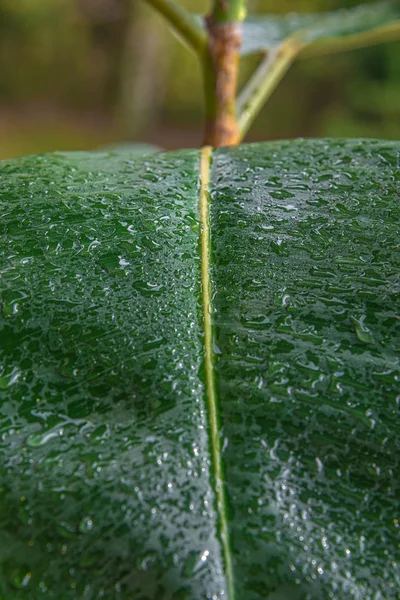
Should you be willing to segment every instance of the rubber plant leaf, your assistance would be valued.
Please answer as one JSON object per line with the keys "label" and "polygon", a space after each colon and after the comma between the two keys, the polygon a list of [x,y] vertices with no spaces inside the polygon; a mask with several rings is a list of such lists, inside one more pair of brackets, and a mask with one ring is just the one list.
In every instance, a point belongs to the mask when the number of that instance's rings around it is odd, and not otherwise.
{"label": "rubber plant leaf", "polygon": [[163,152],[142,157],[123,152],[53,154],[6,161],[0,164],[1,253],[0,392],[0,599],[4,600],[71,599],[296,600],[397,598],[400,584],[399,556],[400,446],[399,395],[400,308],[399,303],[399,142],[300,140],[243,146],[232,150]]}
{"label": "rubber plant leaf", "polygon": [[242,55],[271,52],[289,38],[294,38],[301,49],[300,57],[305,57],[360,47],[400,37],[400,4],[395,0],[386,0],[378,2],[360,5],[346,9],[340,9],[330,12],[309,14],[305,13],[291,13],[284,15],[263,15],[250,17],[243,23],[243,36]]}

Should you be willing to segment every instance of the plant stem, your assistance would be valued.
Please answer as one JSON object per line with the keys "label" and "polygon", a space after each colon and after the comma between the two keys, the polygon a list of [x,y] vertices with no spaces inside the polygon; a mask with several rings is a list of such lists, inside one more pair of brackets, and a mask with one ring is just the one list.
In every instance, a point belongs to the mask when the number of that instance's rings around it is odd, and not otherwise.
{"label": "plant stem", "polygon": [[302,48],[301,43],[294,38],[289,38],[274,51],[269,53],[260,64],[258,68],[238,98],[238,106],[239,116],[238,123],[239,127],[240,141],[244,138],[254,120],[266,101],[271,95],[279,83]]}
{"label": "plant stem", "polygon": [[213,0],[213,8],[212,10],[213,20],[215,24],[219,24],[236,22],[240,22],[244,20],[246,13],[246,0]]}
{"label": "plant stem", "polygon": [[199,21],[189,12],[173,0],[144,0],[160,13],[168,22],[177,35],[191,48],[198,54],[203,54],[207,44],[207,38],[206,31]]}
{"label": "plant stem", "polygon": [[206,19],[206,25],[208,33],[208,46],[203,58],[203,66],[205,93],[206,113],[204,144],[216,147],[235,145],[239,143],[240,135],[237,121],[236,102],[240,56],[239,52],[241,44],[241,28],[240,23],[245,17],[245,0],[214,0],[211,13]]}

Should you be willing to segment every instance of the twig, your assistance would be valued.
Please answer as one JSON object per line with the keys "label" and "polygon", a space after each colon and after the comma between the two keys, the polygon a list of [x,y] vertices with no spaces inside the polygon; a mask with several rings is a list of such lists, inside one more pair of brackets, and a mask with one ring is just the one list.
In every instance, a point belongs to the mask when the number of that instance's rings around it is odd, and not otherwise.
{"label": "twig", "polygon": [[264,58],[244,89],[239,96],[238,100],[239,124],[240,138],[243,139],[257,115],[266,101],[273,92],[302,48],[301,43],[295,38],[289,38],[279,46],[276,50],[269,53]]}
{"label": "twig", "polygon": [[207,44],[207,34],[199,19],[199,21],[189,12],[173,0],[144,0],[162,15],[168,22],[177,35],[193,50],[199,54],[203,53]]}

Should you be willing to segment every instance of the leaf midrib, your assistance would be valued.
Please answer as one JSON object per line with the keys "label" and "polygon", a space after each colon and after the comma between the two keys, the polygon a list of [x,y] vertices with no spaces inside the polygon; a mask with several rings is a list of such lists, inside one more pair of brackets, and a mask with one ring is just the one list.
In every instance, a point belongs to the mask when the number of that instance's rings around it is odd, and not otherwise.
{"label": "leaf midrib", "polygon": [[218,401],[215,382],[213,360],[213,344],[211,300],[210,259],[209,195],[210,174],[212,155],[212,147],[204,147],[201,151],[200,178],[200,210],[201,232],[201,272],[205,361],[206,398],[210,430],[210,441],[212,457],[212,469],[214,478],[217,507],[217,513],[220,530],[226,574],[228,593],[228,600],[235,600],[232,565],[227,516],[226,500],[224,491],[223,472],[221,456],[221,446],[218,413]]}

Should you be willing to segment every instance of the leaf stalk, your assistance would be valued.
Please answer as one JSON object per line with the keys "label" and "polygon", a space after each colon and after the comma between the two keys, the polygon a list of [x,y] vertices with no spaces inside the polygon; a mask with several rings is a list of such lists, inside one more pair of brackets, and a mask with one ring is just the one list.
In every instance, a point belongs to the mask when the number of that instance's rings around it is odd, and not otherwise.
{"label": "leaf stalk", "polygon": [[197,19],[189,12],[173,0],[144,0],[162,15],[168,22],[174,31],[192,50],[198,54],[204,53],[207,43],[207,35],[205,30]]}
{"label": "leaf stalk", "polygon": [[238,101],[238,108],[239,116],[238,121],[240,140],[242,140],[266,101],[272,94],[288,70],[290,66],[302,48],[302,45],[296,38],[292,37],[287,39],[274,51],[267,54],[239,96]]}

